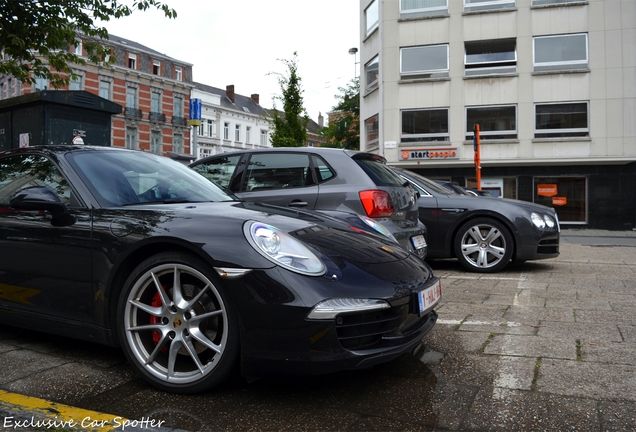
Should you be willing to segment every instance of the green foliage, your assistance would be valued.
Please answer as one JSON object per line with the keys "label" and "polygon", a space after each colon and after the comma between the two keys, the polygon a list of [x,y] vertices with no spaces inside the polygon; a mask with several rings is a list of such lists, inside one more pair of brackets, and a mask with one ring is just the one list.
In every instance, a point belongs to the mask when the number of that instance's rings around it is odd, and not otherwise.
{"label": "green foliage", "polygon": [[[297,73],[297,53],[294,51],[292,60],[278,60],[284,63],[288,70],[287,74],[275,73],[269,73],[277,76],[282,95],[278,95],[274,97],[274,108],[272,111],[272,130],[271,139],[273,147],[301,147],[305,145],[307,141],[307,125],[309,120],[303,105],[303,92],[301,84],[301,79]],[[279,112],[276,107],[276,100],[281,102],[283,106],[283,111]]]}
{"label": "green foliage", "polygon": [[334,97],[339,101],[337,105],[333,107],[327,127],[321,130],[322,135],[326,138],[326,142],[323,146],[358,150],[360,146],[360,88],[359,79],[357,77],[345,86],[338,89],[340,93]]}
{"label": "green foliage", "polygon": [[[115,60],[109,57],[111,49],[99,41],[103,40],[107,44],[108,34],[106,28],[96,25],[95,21],[107,21],[131,15],[135,10],[144,11],[152,7],[162,11],[169,18],[176,18],[176,11],[156,0],[133,0],[131,6],[123,4],[123,0],[77,0],[41,1],[29,0],[22,1],[0,0],[0,47],[4,54],[0,67],[0,75],[9,74],[26,83],[33,83],[36,77],[46,78],[55,89],[67,85],[71,78],[76,78],[69,65],[74,64],[84,65],[87,61],[98,64],[111,63]],[[77,40],[82,40],[87,57],[81,57],[71,52],[69,48],[75,45]]]}

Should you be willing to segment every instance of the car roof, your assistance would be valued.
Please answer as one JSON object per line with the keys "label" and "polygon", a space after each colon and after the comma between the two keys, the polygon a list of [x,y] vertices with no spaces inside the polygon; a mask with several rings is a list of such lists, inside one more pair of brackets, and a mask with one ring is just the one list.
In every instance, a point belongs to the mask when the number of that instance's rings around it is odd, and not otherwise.
{"label": "car roof", "polygon": [[350,157],[354,157],[356,155],[368,155],[374,157],[383,157],[379,155],[368,152],[357,150],[344,149],[340,148],[322,147],[267,147],[269,148],[246,149],[237,149],[230,152],[220,153],[196,160],[190,165],[194,165],[206,160],[223,156],[229,156],[248,153],[264,153],[287,152],[312,153],[320,155],[325,155],[338,153],[342,153],[346,154]]}

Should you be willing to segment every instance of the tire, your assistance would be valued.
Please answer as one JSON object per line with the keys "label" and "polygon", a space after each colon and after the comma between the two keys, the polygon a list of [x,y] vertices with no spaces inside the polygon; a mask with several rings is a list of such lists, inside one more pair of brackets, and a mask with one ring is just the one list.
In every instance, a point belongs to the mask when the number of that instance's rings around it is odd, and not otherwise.
{"label": "tire", "polygon": [[491,273],[500,271],[510,262],[514,247],[512,237],[507,228],[499,222],[490,218],[478,218],[469,221],[460,227],[454,241],[455,254],[461,265],[467,270],[472,272]]}
{"label": "tire", "polygon": [[158,254],[142,262],[130,275],[120,296],[118,305],[117,326],[120,339],[126,357],[142,378],[159,389],[173,393],[190,394],[205,391],[225,381],[232,373],[238,361],[239,343],[237,314],[212,269],[198,258],[188,254],[168,252]]}

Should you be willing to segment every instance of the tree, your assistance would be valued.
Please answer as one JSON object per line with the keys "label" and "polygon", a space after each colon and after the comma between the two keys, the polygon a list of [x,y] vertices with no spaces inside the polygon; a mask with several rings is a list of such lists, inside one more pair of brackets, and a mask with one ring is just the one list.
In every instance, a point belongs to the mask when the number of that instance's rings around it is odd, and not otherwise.
{"label": "tree", "polygon": [[[297,52],[293,52],[293,60],[278,60],[285,64],[288,70],[288,74],[274,73],[269,73],[277,76],[282,95],[275,95],[272,113],[272,118],[273,131],[271,135],[271,139],[273,147],[301,147],[305,145],[307,141],[307,125],[309,120],[303,105],[303,91],[301,85],[301,79],[297,73]],[[283,111],[281,112],[276,109],[276,100],[283,102]]]}
{"label": "tree", "polygon": [[360,120],[359,116],[360,110],[360,88],[359,79],[357,78],[350,81],[346,87],[341,87],[337,90],[341,93],[334,96],[340,101],[333,107],[327,127],[323,128],[321,132],[326,139],[324,146],[358,150],[360,147]]}
{"label": "tree", "polygon": [[[123,5],[122,0],[28,0],[22,1],[0,0],[0,48],[4,53],[0,66],[0,75],[10,74],[23,83],[33,83],[36,77],[46,78],[54,88],[65,87],[74,76],[70,64],[86,64],[87,60],[95,64],[111,63],[115,60],[110,57],[110,49],[106,44],[109,36],[106,28],[97,25],[95,21],[107,21],[131,15],[135,10],[144,11],[152,7],[162,11],[169,18],[176,18],[176,11],[156,0],[132,0],[132,6]],[[84,58],[70,50],[70,46],[76,46],[80,39],[86,54]]]}

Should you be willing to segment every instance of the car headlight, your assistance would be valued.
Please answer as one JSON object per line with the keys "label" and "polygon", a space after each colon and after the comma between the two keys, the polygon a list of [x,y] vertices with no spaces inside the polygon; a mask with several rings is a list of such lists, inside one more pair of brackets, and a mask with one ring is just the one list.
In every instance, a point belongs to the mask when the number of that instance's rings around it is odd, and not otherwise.
{"label": "car headlight", "polygon": [[555,227],[555,222],[553,218],[545,214],[544,219],[547,226],[547,227],[551,228],[551,229]]}
{"label": "car headlight", "polygon": [[545,222],[543,218],[538,214],[533,212],[531,215],[531,219],[534,225],[540,229],[544,229],[545,227]]}
{"label": "car headlight", "polygon": [[555,220],[549,215],[540,215],[533,212],[531,215],[531,219],[534,225],[540,229],[546,229],[546,225],[550,230],[554,228],[556,224]]}
{"label": "car headlight", "polygon": [[379,233],[389,238],[395,242],[399,244],[397,240],[387,228],[383,225],[366,216],[362,215],[357,216],[367,225]]}
{"label": "car headlight", "polygon": [[343,298],[336,298],[323,301],[314,306],[306,318],[313,319],[332,319],[341,313],[348,312],[357,312],[390,308],[389,304],[383,300],[371,299]]}
{"label": "car headlight", "polygon": [[266,258],[278,265],[292,271],[302,274],[313,276],[320,276],[324,274],[326,270],[324,263],[308,248],[299,241],[275,227],[259,222],[251,221],[247,221],[244,226],[244,233],[248,241],[254,248],[258,252]]}

